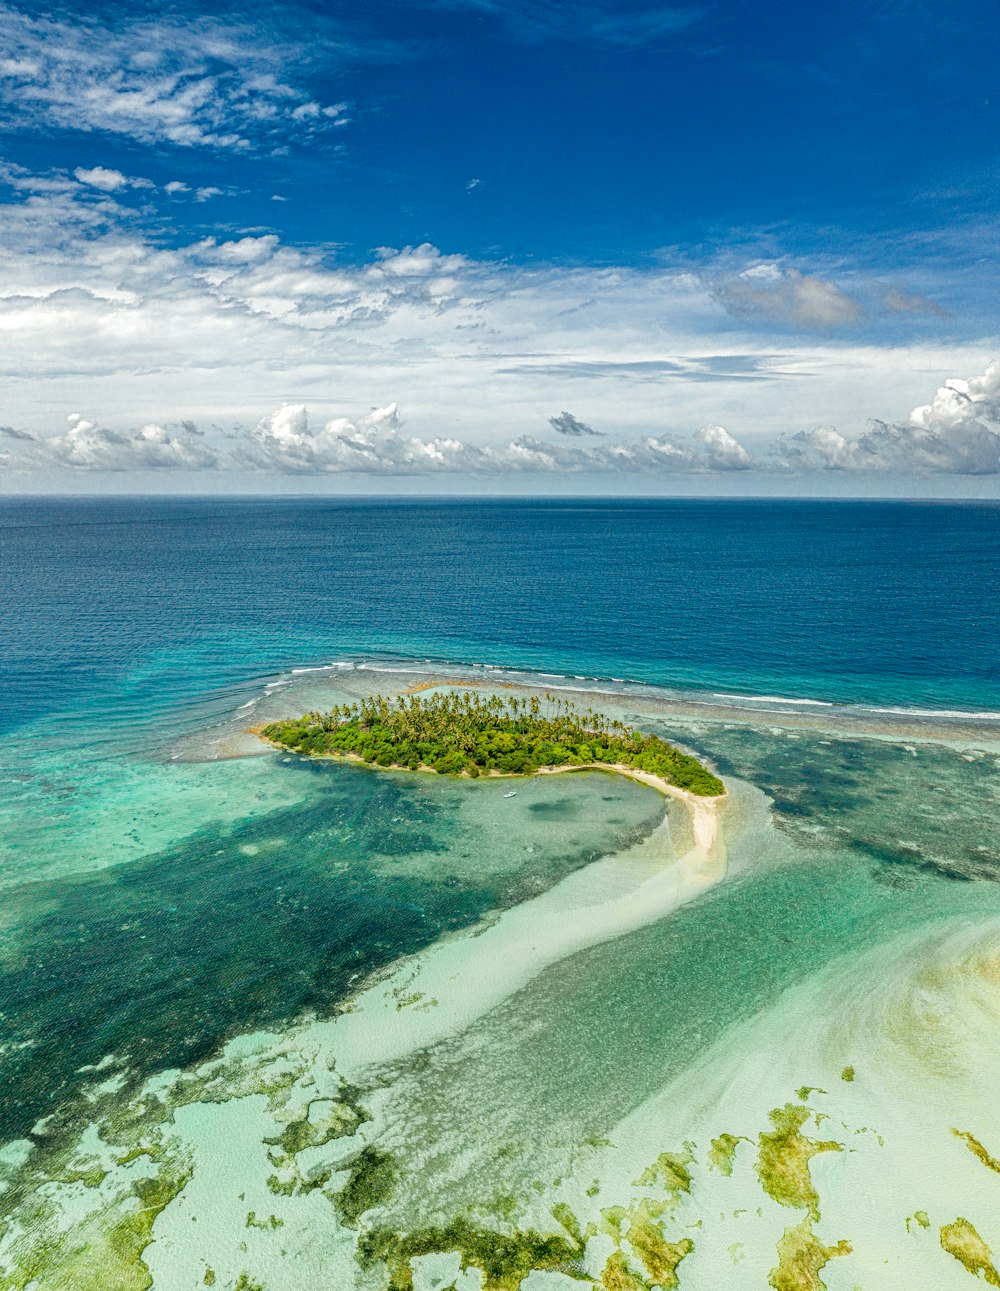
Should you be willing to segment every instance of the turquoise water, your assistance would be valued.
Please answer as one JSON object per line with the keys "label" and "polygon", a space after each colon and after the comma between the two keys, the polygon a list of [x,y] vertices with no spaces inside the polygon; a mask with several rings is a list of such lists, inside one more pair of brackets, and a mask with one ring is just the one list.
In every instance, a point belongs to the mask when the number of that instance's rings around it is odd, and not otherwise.
{"label": "turquoise water", "polygon": [[[335,503],[5,501],[0,508],[5,603],[0,762],[0,1069],[7,1236],[0,1235],[0,1287],[193,1287],[211,1266],[221,1287],[297,1288],[321,1277],[338,1286],[385,1286],[378,1266],[362,1276],[354,1251],[359,1226],[423,1227],[465,1215],[497,1231],[549,1224],[559,1189],[599,1174],[609,1203],[637,1119],[728,1046],[757,1061],[744,1035],[840,968],[944,929],[989,930],[1000,915],[1000,688],[996,679],[998,508],[901,504]],[[727,879],[670,913],[601,924],[602,912],[626,889],[685,857],[693,839],[683,808],[632,782],[591,773],[517,783],[463,783],[262,754],[248,724],[425,680],[567,690],[706,756],[729,782]],[[134,1213],[136,1165],[106,1161],[99,1185],[75,1177],[110,1145],[183,1183],[126,1256],[108,1216]],[[269,1146],[295,1101],[320,1091],[362,1135],[301,1151]],[[390,1192],[348,1224],[337,1199],[363,1142],[392,1157]],[[802,1085],[840,1070],[809,1049],[805,1019],[773,1025],[802,1032]],[[530,937],[504,942],[505,919],[546,899]],[[903,973],[930,971],[931,947],[885,969],[904,999]],[[968,1274],[938,1244],[932,1286]],[[690,1259],[692,1287],[725,1285],[726,1272]],[[741,1106],[719,1093],[713,1133],[734,1124]],[[423,986],[431,955],[444,955],[439,996]],[[568,901],[567,948],[545,941]],[[904,1094],[925,1112],[948,1100],[922,1089]],[[240,1169],[225,1164],[240,1133],[249,1136]],[[901,1266],[881,1287],[924,1285]],[[253,1211],[282,1221],[265,1232],[245,1222]],[[769,1286],[767,1266],[733,1286]],[[225,1050],[244,1057],[196,1076]],[[655,1117],[644,1131],[650,1147],[663,1144]],[[57,1251],[41,1231],[69,1234]]]}

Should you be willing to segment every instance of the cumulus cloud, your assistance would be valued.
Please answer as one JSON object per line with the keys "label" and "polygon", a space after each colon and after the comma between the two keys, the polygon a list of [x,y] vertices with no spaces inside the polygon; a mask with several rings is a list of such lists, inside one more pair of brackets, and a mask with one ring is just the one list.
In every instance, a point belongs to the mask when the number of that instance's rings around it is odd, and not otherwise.
{"label": "cumulus cloud", "polygon": [[705,448],[705,461],[709,469],[726,471],[751,469],[755,464],[749,452],[724,427],[712,425],[699,430],[694,438]]}
{"label": "cumulus cloud", "polygon": [[711,288],[715,299],[728,313],[738,318],[759,317],[798,328],[826,331],[857,325],[863,313],[858,302],[831,281],[772,263],[753,266],[741,272],[718,279]]}
{"label": "cumulus cloud", "polygon": [[930,473],[968,475],[1000,475],[1000,361],[996,360],[979,378],[947,381],[928,404],[915,407],[905,423],[874,422],[860,437],[850,438],[828,425],[777,438],[764,454],[755,454],[720,424],[706,425],[688,438],[665,434],[584,444],[587,433],[561,432],[552,419],[556,443],[525,434],[502,442],[477,443],[456,434],[408,435],[398,405],[391,402],[357,418],[333,417],[314,429],[305,403],[287,403],[261,418],[251,431],[236,431],[213,444],[188,421],[170,428],[151,422],[134,431],[117,432],[72,413],[65,434],[45,437],[11,427],[0,427],[11,447],[4,452],[4,465],[122,471],[228,469],[284,475],[430,475],[493,476],[535,474],[704,474],[754,470]]}
{"label": "cumulus cloud", "polygon": [[600,436],[603,432],[596,431],[589,425],[579,420],[570,412],[562,411],[559,415],[549,418],[549,425],[559,434],[572,437],[593,436]]}
{"label": "cumulus cloud", "polygon": [[151,181],[145,178],[129,177],[117,170],[98,165],[92,168],[77,167],[73,172],[75,177],[81,184],[110,193],[131,187],[149,189],[155,187]]}
{"label": "cumulus cloud", "polygon": [[129,432],[115,432],[77,414],[70,414],[67,433],[43,438],[8,429],[11,438],[24,442],[11,455],[7,465],[105,471],[183,470],[188,471],[227,469],[283,475],[317,476],[328,475],[402,476],[437,475],[492,476],[538,474],[703,473],[743,469],[752,464],[748,451],[720,426],[707,427],[687,443],[663,435],[590,446],[545,441],[526,434],[500,443],[476,444],[455,435],[407,435],[398,406],[393,402],[356,418],[334,417],[314,430],[305,404],[285,404],[260,419],[252,430],[235,431],[212,445],[189,422],[170,429],[151,423]]}
{"label": "cumulus cloud", "polygon": [[306,406],[289,403],[261,420],[247,440],[240,442],[234,451],[236,459],[254,469],[302,474],[339,473],[401,475],[446,473],[467,474],[581,473],[730,470],[751,462],[748,452],[721,427],[709,427],[687,446],[662,436],[590,447],[547,442],[525,434],[505,443],[478,445],[454,436],[413,437],[402,433],[403,423],[397,404],[390,404],[354,421],[343,418],[328,421],[321,429],[312,432]]}
{"label": "cumulus cloud", "polygon": [[913,408],[906,423],[873,421],[869,430],[856,439],[850,439],[828,425],[801,432],[778,441],[773,458],[781,467],[799,470],[867,471],[978,476],[1000,474],[1000,359],[990,363],[982,375],[971,380],[951,379],[941,386],[930,403]]}
{"label": "cumulus cloud", "polygon": [[[926,404],[916,374],[952,362],[981,363],[982,341],[960,353],[955,345],[902,349],[783,339],[779,350],[722,318],[703,281],[689,272],[661,268],[524,266],[448,254],[428,244],[381,249],[365,263],[341,257],[335,247],[293,248],[272,233],[240,232],[180,244],[164,240],[157,215],[127,201],[128,190],[93,188],[64,172],[36,175],[6,164],[0,175],[16,191],[0,204],[0,376],[6,377],[4,421],[38,441],[4,435],[5,465],[137,470],[149,465],[303,473],[456,471],[731,472],[751,469],[992,473],[995,468],[996,374],[948,383]],[[419,433],[353,416],[341,425],[333,413],[400,398]],[[286,396],[310,405],[314,422],[269,430],[261,413]],[[99,408],[91,430],[68,435],[53,419],[53,409]],[[918,404],[911,417],[851,430],[863,399],[882,416]],[[176,422],[188,413],[255,432],[195,434]],[[539,409],[573,408],[585,379],[588,423],[566,410],[539,426]],[[783,429],[816,426],[766,447]],[[142,429],[152,415],[165,438]]]}
{"label": "cumulus cloud", "polygon": [[44,121],[61,128],[123,135],[143,143],[245,149],[295,133],[311,134],[344,121],[345,104],[322,105],[293,81],[304,60],[302,48],[275,40],[264,41],[252,29],[207,18],[164,17],[105,25],[92,21],[68,22],[32,14],[8,5],[0,5],[0,34],[6,55],[0,60],[0,95],[8,126]]}
{"label": "cumulus cloud", "polygon": [[69,429],[65,434],[38,441],[45,457],[33,456],[32,465],[45,461],[51,465],[86,470],[113,471],[175,469],[201,470],[217,468],[220,460],[215,452],[196,441],[190,430],[172,431],[157,424],[146,424],[134,432],[123,434],[105,428],[74,412],[68,416]]}

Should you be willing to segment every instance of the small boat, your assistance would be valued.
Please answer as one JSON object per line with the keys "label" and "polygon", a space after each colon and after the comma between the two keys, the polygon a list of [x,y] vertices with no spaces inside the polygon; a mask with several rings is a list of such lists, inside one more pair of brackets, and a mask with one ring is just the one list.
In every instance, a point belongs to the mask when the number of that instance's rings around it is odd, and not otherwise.
{"label": "small boat", "polygon": [[517,791],[512,790],[503,794],[504,799],[509,799],[515,797]]}

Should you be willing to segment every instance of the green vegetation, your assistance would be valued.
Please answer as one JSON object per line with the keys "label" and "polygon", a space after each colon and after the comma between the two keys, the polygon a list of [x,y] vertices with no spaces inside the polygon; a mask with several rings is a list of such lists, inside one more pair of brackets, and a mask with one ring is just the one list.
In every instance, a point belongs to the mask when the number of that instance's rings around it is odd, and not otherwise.
{"label": "green vegetation", "polygon": [[787,1229],[777,1244],[779,1265],[770,1272],[769,1285],[777,1291],[822,1291],[826,1286],[819,1275],[830,1259],[851,1254],[853,1247],[844,1239],[835,1245],[827,1246],[814,1234],[811,1219],[806,1217],[798,1226]]}
{"label": "green vegetation", "polygon": [[978,1139],[970,1133],[953,1128],[951,1133],[963,1141],[969,1149],[987,1168],[1000,1174],[1000,1160],[992,1156]]}
{"label": "green vegetation", "polygon": [[379,1205],[390,1197],[396,1185],[398,1172],[395,1160],[390,1154],[381,1151],[373,1145],[368,1145],[352,1162],[349,1180],[336,1197],[336,1207],[344,1223],[354,1225],[363,1213]]}
{"label": "green vegetation", "polygon": [[710,1165],[726,1176],[731,1176],[736,1150],[740,1142],[752,1142],[743,1136],[736,1136],[725,1132],[718,1137],[712,1140],[708,1156]]}
{"label": "green vegetation", "polygon": [[534,1270],[553,1270],[590,1282],[581,1272],[582,1246],[561,1236],[541,1234],[533,1230],[502,1233],[476,1226],[464,1217],[458,1217],[445,1227],[431,1227],[404,1235],[384,1228],[377,1228],[364,1233],[359,1242],[359,1259],[363,1270],[383,1261],[389,1273],[389,1291],[413,1291],[412,1260],[419,1256],[441,1252],[456,1251],[461,1253],[463,1269],[473,1265],[484,1274],[484,1291],[517,1291],[525,1277]]}
{"label": "green vegetation", "polygon": [[782,1108],[774,1109],[768,1114],[775,1130],[759,1135],[759,1148],[756,1166],[759,1180],[765,1191],[778,1203],[789,1207],[806,1209],[814,1219],[819,1219],[819,1198],[810,1174],[809,1163],[812,1157],[822,1152],[843,1150],[838,1142],[810,1140],[800,1132],[812,1113],[804,1106],[788,1103]]}
{"label": "green vegetation", "polygon": [[311,756],[355,756],[373,766],[434,770],[443,774],[505,774],[528,775],[542,767],[583,766],[593,764],[622,765],[651,773],[673,785],[705,797],[725,793],[723,783],[696,760],[657,737],[642,734],[588,709],[583,714],[568,702],[547,694],[543,700],[449,691],[425,697],[410,695],[391,700],[378,696],[351,705],[267,725],[261,732],[269,742]]}
{"label": "green vegetation", "polygon": [[992,1252],[973,1225],[966,1218],[960,1217],[950,1224],[943,1226],[940,1231],[940,1243],[942,1248],[956,1259],[978,1280],[980,1275],[988,1285],[1000,1288],[1000,1276],[993,1262]]}

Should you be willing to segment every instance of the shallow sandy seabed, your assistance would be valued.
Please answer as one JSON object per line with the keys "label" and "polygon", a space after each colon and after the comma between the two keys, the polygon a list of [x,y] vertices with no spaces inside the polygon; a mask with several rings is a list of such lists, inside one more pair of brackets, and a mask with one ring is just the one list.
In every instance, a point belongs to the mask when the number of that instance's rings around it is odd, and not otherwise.
{"label": "shallow sandy seabed", "polygon": [[[0,1242],[0,1286],[49,1288],[182,1290],[211,1285],[239,1291],[402,1287],[546,1291],[591,1283],[611,1291],[829,1288],[833,1291],[947,1291],[1000,1279],[1000,1120],[992,1076],[1000,1067],[1000,910],[987,883],[983,905],[886,932],[885,943],[822,961],[748,1021],[729,1027],[690,1064],[620,1116],[600,1137],[582,1138],[558,1172],[526,1187],[500,1155],[493,1163],[493,1192],[469,1197],[464,1228],[428,1210],[406,1151],[416,1152],[423,1109],[406,1103],[429,1059],[466,1038],[550,969],[585,951],[659,922],[696,897],[724,900],[726,859],[721,842],[704,849],[668,820],[640,844],[576,871],[547,892],[470,931],[448,937],[369,984],[337,1017],[233,1041],[222,1058],[191,1073],[164,1073],[133,1103],[115,1106],[114,1062],[94,1095],[95,1125],[43,1162],[49,1183],[24,1176],[45,1151],[8,1146],[0,1158],[16,1206]],[[733,780],[723,819],[732,880],[790,863],[790,843],[775,830],[760,791]],[[484,1120],[439,1147],[451,1169],[492,1132]],[[606,1061],[599,1014],[581,1043],[580,1063]],[[560,1018],[541,1016],[530,1043],[541,1050],[553,1040]],[[518,1110],[528,1136],[547,1134],[530,1105]],[[367,1233],[371,1260],[358,1264],[358,1237]],[[706,945],[703,974],[721,971]]]}

